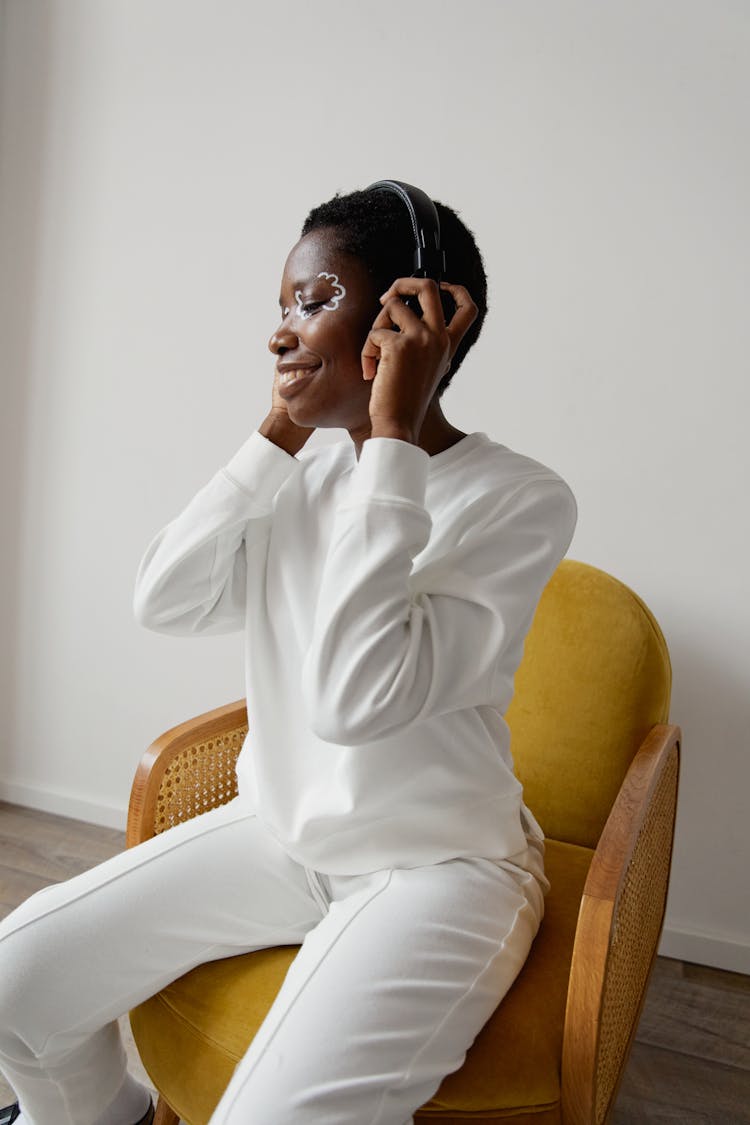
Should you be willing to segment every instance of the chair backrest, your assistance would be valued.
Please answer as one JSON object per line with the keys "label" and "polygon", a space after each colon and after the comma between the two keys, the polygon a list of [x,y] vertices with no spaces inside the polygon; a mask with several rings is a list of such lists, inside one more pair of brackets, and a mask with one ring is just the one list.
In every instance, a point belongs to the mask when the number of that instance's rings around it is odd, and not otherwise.
{"label": "chair backrest", "polygon": [[671,666],[666,643],[657,622],[642,600],[625,585],[602,570],[580,562],[563,560],[543,593],[525,644],[524,655],[515,679],[515,695],[507,713],[515,770],[524,787],[524,798],[547,837],[589,847],[595,847],[630,763],[650,727],[668,720],[671,685]]}

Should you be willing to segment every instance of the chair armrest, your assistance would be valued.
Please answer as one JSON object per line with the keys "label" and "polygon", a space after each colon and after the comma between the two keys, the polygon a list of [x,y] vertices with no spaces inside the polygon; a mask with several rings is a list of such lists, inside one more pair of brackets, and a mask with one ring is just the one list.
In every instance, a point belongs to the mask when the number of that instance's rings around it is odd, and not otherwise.
{"label": "chair armrest", "polygon": [[165,732],[150,745],[143,756],[136,772],[131,791],[128,813],[126,846],[131,847],[152,837],[169,827],[230,801],[237,793],[235,764],[248,730],[246,700],[242,699],[204,713]]}
{"label": "chair armrest", "polygon": [[564,1125],[602,1125],[611,1113],[643,1005],[664,918],[674,835],[679,769],[681,730],[673,725],[659,724],[652,728],[633,759],[601,835],[584,887],[573,950],[565,1020],[562,1063],[562,1112]]}

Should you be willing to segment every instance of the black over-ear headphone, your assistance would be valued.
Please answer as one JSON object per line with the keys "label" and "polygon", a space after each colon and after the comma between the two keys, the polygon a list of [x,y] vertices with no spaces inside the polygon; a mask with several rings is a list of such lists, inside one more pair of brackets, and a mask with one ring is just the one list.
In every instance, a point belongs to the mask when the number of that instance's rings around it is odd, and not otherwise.
{"label": "black over-ear headphone", "polygon": [[[439,284],[446,271],[446,257],[441,245],[441,235],[439,215],[432,199],[422,190],[405,182],[394,180],[380,180],[368,186],[367,191],[385,191],[396,195],[406,206],[411,222],[415,243],[412,276],[430,278]],[[440,289],[440,296],[445,322],[449,322],[455,311],[455,302],[449,293]],[[419,317],[423,314],[417,298],[413,296],[401,298]]]}

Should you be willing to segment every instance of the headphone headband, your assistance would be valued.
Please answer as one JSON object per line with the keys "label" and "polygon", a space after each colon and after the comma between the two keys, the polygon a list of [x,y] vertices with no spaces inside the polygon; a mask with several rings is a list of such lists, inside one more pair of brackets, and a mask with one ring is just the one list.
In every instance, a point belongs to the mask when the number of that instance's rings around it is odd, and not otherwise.
{"label": "headphone headband", "polygon": [[366,191],[384,191],[397,195],[406,206],[410,217],[415,243],[413,258],[414,271],[412,277],[429,277],[439,283],[446,271],[445,253],[441,247],[440,221],[434,202],[426,193],[417,187],[401,181],[386,179],[370,184]]}

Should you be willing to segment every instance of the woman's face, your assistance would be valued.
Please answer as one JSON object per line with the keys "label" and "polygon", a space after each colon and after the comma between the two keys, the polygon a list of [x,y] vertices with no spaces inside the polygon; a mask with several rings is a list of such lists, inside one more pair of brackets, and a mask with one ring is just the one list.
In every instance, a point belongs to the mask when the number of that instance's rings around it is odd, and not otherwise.
{"label": "woman's face", "polygon": [[362,377],[361,354],[368,332],[381,307],[371,279],[361,261],[336,249],[335,232],[321,228],[306,235],[292,248],[285,265],[280,292],[281,322],[269,340],[269,348],[277,358],[276,368],[280,373],[278,389],[284,399],[291,420],[300,426],[341,427],[353,432],[369,427],[369,402],[373,384]]}

